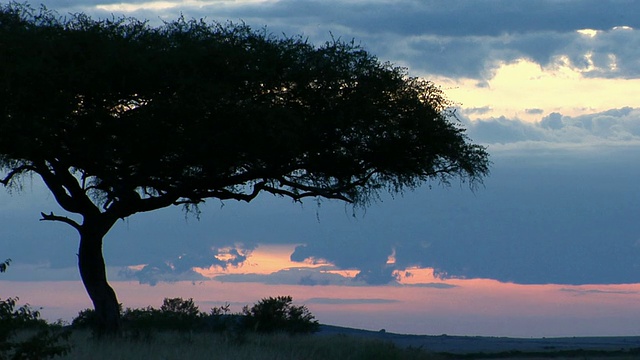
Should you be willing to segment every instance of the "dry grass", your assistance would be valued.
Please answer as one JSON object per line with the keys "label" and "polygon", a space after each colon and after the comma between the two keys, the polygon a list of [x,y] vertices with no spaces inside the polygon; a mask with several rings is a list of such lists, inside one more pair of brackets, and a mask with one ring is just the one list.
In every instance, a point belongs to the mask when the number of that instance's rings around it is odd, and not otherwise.
{"label": "dry grass", "polygon": [[70,354],[59,359],[91,359],[98,360],[153,359],[164,360],[183,359],[196,360],[200,359],[277,360],[303,360],[374,359],[388,360],[399,359],[433,360],[442,358],[421,350],[400,348],[389,342],[338,335],[334,336],[301,335],[293,336],[282,334],[269,335],[249,334],[241,337],[222,334],[169,332],[148,334],[135,338],[131,337],[103,339],[94,339],[89,331],[76,331],[72,336],[71,341],[74,348]]}

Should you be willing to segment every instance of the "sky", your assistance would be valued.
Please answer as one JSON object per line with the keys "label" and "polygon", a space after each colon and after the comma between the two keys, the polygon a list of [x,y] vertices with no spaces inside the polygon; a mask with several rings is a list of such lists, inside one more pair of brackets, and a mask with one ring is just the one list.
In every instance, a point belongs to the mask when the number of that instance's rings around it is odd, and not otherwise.
{"label": "sky", "polygon": [[[111,282],[125,306],[159,306],[163,297],[193,297],[203,310],[229,302],[238,308],[267,296],[292,295],[296,303],[307,305],[322,323],[405,333],[516,336],[640,335],[640,166],[640,23],[640,3],[628,0],[434,1],[386,0],[366,1],[304,0],[168,1],[49,0],[42,3],[62,15],[83,12],[97,18],[125,15],[148,20],[152,26],[181,16],[224,22],[228,20],[290,36],[301,35],[317,45],[335,38],[354,41],[383,61],[406,67],[410,75],[435,81],[455,104],[457,117],[473,141],[486,146],[492,160],[491,173],[476,190],[454,180],[449,187],[434,182],[397,196],[386,195],[364,210],[334,201],[306,201],[301,204],[264,194],[249,204],[212,200],[203,205],[199,219],[175,207],[137,215],[119,222],[106,238],[104,250]],[[40,212],[62,212],[36,177],[27,181],[23,192],[0,191],[0,257],[14,259],[7,273],[0,275],[0,297],[16,296],[42,308],[43,317],[68,319],[90,304],[76,270],[77,234],[63,223],[38,222]]]}

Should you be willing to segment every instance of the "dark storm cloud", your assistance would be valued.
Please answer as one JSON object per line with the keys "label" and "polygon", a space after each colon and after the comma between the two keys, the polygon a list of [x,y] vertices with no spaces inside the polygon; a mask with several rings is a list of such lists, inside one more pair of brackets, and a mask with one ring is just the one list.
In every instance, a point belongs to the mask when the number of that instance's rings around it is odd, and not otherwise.
{"label": "dark storm cloud", "polygon": [[483,79],[490,78],[496,68],[502,64],[513,62],[518,59],[527,59],[545,67],[551,68],[561,65],[566,65],[578,70],[588,77],[623,78],[637,78],[640,74],[640,30],[634,29],[617,28],[604,30],[592,37],[575,31],[562,33],[554,32],[536,32],[520,34],[506,34],[494,36],[479,36],[473,35],[461,37],[425,35],[416,35],[404,38],[387,35],[387,41],[392,41],[393,46],[381,46],[373,39],[365,38],[366,44],[371,45],[386,57],[403,62],[414,72],[443,75],[453,77],[465,77]]}
{"label": "dark storm cloud", "polygon": [[[431,34],[445,36],[496,36],[507,33],[519,33],[548,31],[563,32],[586,28],[601,29],[609,29],[615,26],[625,25],[634,27],[640,24],[640,8],[632,1],[606,1],[600,0],[572,1],[537,0],[522,2],[517,2],[506,0],[489,0],[471,1],[459,0],[443,2],[436,0],[374,1],[355,1],[351,2],[318,0],[283,0],[250,4],[235,8],[227,7],[230,11],[224,14],[230,16],[234,14],[255,18],[273,19],[295,24],[329,24],[347,26],[359,32],[376,34],[390,32],[405,36],[420,34]],[[214,4],[212,8],[222,8]]]}
{"label": "dark storm cloud", "polygon": [[181,254],[173,259],[162,261],[156,259],[152,262],[143,266],[140,270],[136,270],[129,268],[125,268],[118,273],[119,277],[126,279],[136,279],[142,284],[156,285],[159,281],[170,282],[189,280],[193,281],[207,279],[193,270],[195,267],[204,268],[216,267],[222,270],[232,267],[237,267],[242,265],[246,260],[251,251],[246,249],[230,248],[223,249],[213,248],[201,248],[204,242],[200,242],[199,246],[192,244],[192,248],[188,249],[186,253]]}
{"label": "dark storm cloud", "polygon": [[190,269],[179,269],[172,266],[169,263],[159,262],[157,263],[145,265],[141,270],[134,270],[126,268],[122,269],[118,274],[118,277],[127,280],[136,280],[141,284],[147,284],[153,286],[160,282],[195,281],[207,280],[205,277],[189,268]]}
{"label": "dark storm cloud", "polygon": [[[363,228],[358,226],[353,230],[348,231],[340,230],[331,231],[334,235],[324,241],[297,246],[295,250],[291,255],[291,260],[299,262],[317,259],[326,259],[339,268],[347,269],[354,268],[359,270],[354,279],[372,285],[385,285],[397,280],[393,274],[395,267],[386,263],[392,250],[388,242],[371,241],[371,237],[377,237],[375,233],[380,234],[376,228]],[[355,254],[363,254],[357,258]]]}
{"label": "dark storm cloud", "polygon": [[[283,0],[263,2],[246,2],[223,1],[194,3],[187,5],[177,2],[175,7],[156,9],[148,7],[125,14],[150,20],[153,25],[176,18],[182,14],[188,18],[204,18],[214,21],[243,21],[256,28],[266,27],[275,34],[302,35],[317,44],[330,40],[331,35],[346,40],[354,39],[384,61],[390,61],[409,68],[413,74],[438,75],[487,79],[498,65],[523,58],[534,61],[543,66],[554,66],[559,58],[564,56],[577,68],[588,69],[586,76],[631,78],[640,76],[640,30],[611,29],[624,26],[640,29],[640,7],[633,1],[572,0],[564,1],[542,0],[513,2],[505,0],[457,1],[366,1],[360,2]],[[95,6],[121,4],[119,1],[49,1],[43,3],[63,14],[82,11],[98,17],[111,17],[111,10],[98,10]],[[603,30],[596,37],[589,37],[575,32],[581,29]],[[146,1],[128,1],[124,3],[143,5]]]}
{"label": "dark storm cloud", "polygon": [[[424,34],[461,37],[466,36],[496,36],[507,33],[552,32],[568,32],[579,29],[589,28],[603,30],[618,26],[640,27],[640,9],[634,1],[622,0],[570,0],[566,1],[544,0],[519,1],[501,0],[480,0],[476,1],[454,0],[445,2],[433,0],[355,1],[319,0],[283,0],[263,2],[218,1],[195,2],[186,5],[176,1],[175,13],[182,11],[189,17],[207,17],[218,20],[261,19],[265,21],[263,25],[271,23],[288,23],[294,26],[322,24],[349,27],[361,33],[379,33],[390,32],[405,36]],[[127,1],[101,0],[42,0],[50,8],[68,12],[77,9],[90,9],[98,5],[127,4],[144,4],[152,1],[133,0]]]}
{"label": "dark storm cloud", "polygon": [[[566,55],[575,67],[582,70],[587,77],[624,78],[636,78],[640,76],[640,29],[615,28],[600,32],[593,37],[582,35],[575,37],[570,41],[560,46],[555,46],[553,56]],[[541,59],[537,59],[542,65],[548,65]],[[528,53],[525,49],[522,53]]]}

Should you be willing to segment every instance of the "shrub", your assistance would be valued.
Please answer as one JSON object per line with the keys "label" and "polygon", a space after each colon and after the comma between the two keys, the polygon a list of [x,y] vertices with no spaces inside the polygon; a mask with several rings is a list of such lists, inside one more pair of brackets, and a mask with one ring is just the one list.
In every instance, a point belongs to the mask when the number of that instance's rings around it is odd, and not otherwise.
{"label": "shrub", "polygon": [[[149,306],[145,308],[135,309],[128,308],[121,312],[123,330],[127,331],[134,337],[146,336],[154,330],[203,331],[222,332],[227,331],[240,333],[245,331],[268,332],[309,333],[317,331],[319,327],[318,322],[305,306],[298,306],[292,305],[292,296],[282,296],[274,298],[266,298],[251,307],[245,306],[241,313],[230,314],[230,304],[212,308],[209,314],[202,313],[191,298],[185,300],[181,298],[165,298],[159,310]],[[79,311],[78,317],[73,319],[72,325],[77,328],[90,327],[94,324],[95,312],[90,309]]]}
{"label": "shrub", "polygon": [[259,332],[269,332],[282,331],[290,333],[309,333],[316,332],[319,328],[319,323],[304,305],[300,306],[292,305],[292,296],[280,296],[275,298],[271,297],[263,299],[252,307],[244,306],[242,313],[244,316],[244,324],[245,328]]}
{"label": "shrub", "polygon": [[[16,305],[19,298],[0,299],[0,360],[44,359],[67,354],[72,349],[67,342],[71,332],[63,329],[61,323],[50,325],[44,320],[40,319],[40,312],[33,309],[27,304],[16,309]],[[17,334],[23,331],[36,331],[35,334],[22,341],[13,340]],[[5,272],[12,260],[8,259],[0,263],[0,272]]]}
{"label": "shrub", "polygon": [[[34,310],[27,304],[16,309],[16,305],[18,298],[8,298],[4,300],[0,299],[0,360],[45,359],[67,354],[72,349],[67,342],[71,331],[62,329],[62,325],[58,323],[50,325],[44,320],[40,319],[40,315],[39,311]],[[32,332],[36,332],[25,340],[17,341],[13,339],[21,332]]]}
{"label": "shrub", "polygon": [[219,307],[213,307],[208,315],[204,316],[205,325],[208,330],[215,332],[238,332],[242,330],[242,314],[234,314],[230,313],[230,303],[226,303]]}
{"label": "shrub", "polygon": [[[136,332],[142,331],[161,330],[196,330],[202,328],[204,323],[203,319],[206,315],[202,314],[191,298],[187,300],[180,298],[165,298],[161,307],[157,309],[150,306],[136,309],[128,308],[122,311],[122,304],[120,304],[120,313],[122,324],[124,330],[132,330]],[[79,328],[93,327],[95,323],[95,311],[92,309],[86,309],[79,312],[77,317],[73,319],[72,326]]]}
{"label": "shrub", "polygon": [[86,309],[79,311],[78,316],[73,319],[71,325],[75,328],[89,328],[93,327],[96,323],[96,315],[95,310],[91,309]]}
{"label": "shrub", "polygon": [[203,328],[203,315],[190,297],[187,301],[180,298],[165,298],[159,310],[149,306],[149,307],[141,309],[131,309],[127,308],[122,315],[123,325],[131,329],[144,330],[156,329],[159,330],[197,330]]}
{"label": "shrub", "polygon": [[198,306],[194,303],[192,297],[185,301],[181,298],[165,298],[162,305],[160,309],[161,313],[166,314],[173,316],[187,318],[196,318],[200,316],[200,312]]}

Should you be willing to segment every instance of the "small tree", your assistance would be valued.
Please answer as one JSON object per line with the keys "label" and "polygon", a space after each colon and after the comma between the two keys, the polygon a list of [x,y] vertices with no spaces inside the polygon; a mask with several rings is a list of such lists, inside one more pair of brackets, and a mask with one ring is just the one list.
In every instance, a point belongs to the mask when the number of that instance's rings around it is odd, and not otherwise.
{"label": "small tree", "polygon": [[172,314],[178,316],[189,318],[195,318],[199,316],[200,312],[198,306],[194,303],[192,298],[185,300],[181,298],[165,298],[161,306],[160,311],[164,313]]}
{"label": "small tree", "polygon": [[319,328],[319,323],[305,306],[298,306],[292,305],[292,296],[279,296],[275,298],[271,297],[263,299],[251,307],[245,306],[242,312],[245,318],[244,323],[245,328],[251,329],[258,332],[273,332],[280,331],[292,333],[308,333],[317,331]]}
{"label": "small tree", "polygon": [[365,206],[381,191],[397,192],[415,188],[434,178],[445,183],[456,177],[475,183],[488,173],[488,155],[483,147],[471,143],[448,109],[449,104],[440,89],[431,82],[408,76],[405,69],[386,64],[354,44],[335,40],[317,48],[301,38],[277,38],[264,31],[255,31],[246,26],[179,19],[155,28],[131,18],[94,20],[81,13],[64,19],[47,10],[36,11],[26,5],[12,3],[0,5],[0,184],[20,188],[20,179],[34,173],[41,178],[63,210],[79,218],[43,212],[41,220],[63,222],[79,232],[78,264],[81,278],[96,311],[97,321],[103,331],[117,331],[119,324],[118,297],[108,283],[102,251],[104,237],[119,219],[173,205],[195,206],[210,198],[248,202],[265,192],[299,201],[308,197],[335,199]]}

